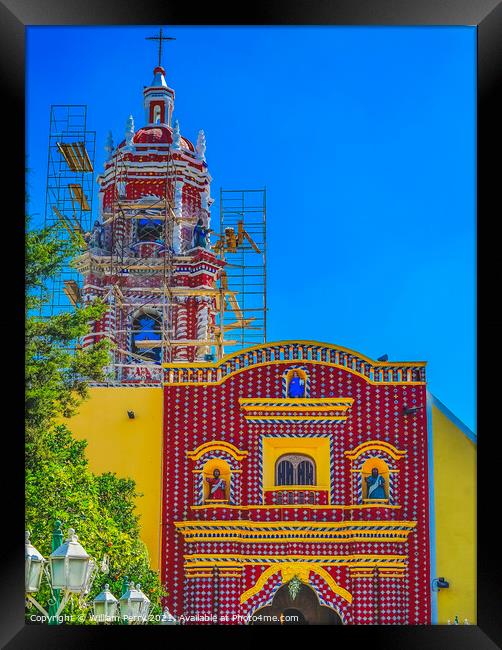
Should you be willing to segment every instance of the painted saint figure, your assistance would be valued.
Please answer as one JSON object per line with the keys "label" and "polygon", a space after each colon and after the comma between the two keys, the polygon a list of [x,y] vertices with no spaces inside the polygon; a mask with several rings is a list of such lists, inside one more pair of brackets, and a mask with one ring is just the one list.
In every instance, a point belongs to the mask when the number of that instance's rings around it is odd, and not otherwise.
{"label": "painted saint figure", "polygon": [[371,475],[366,478],[367,486],[367,499],[386,499],[384,487],[385,481],[383,477],[378,473],[378,469],[374,466],[371,471]]}
{"label": "painted saint figure", "polygon": [[104,248],[104,226],[100,222],[96,220],[93,227],[92,232],[87,234],[87,238],[89,243],[89,247],[93,248],[95,247],[100,248]]}
{"label": "painted saint figure", "polygon": [[204,227],[202,218],[199,218],[193,232],[193,247],[200,247],[207,248],[207,236],[210,231]]}
{"label": "painted saint figure", "polygon": [[225,500],[226,498],[225,491],[226,483],[220,476],[220,470],[216,468],[213,472],[213,478],[206,478],[206,480],[210,485],[208,498],[210,499]]}
{"label": "painted saint figure", "polygon": [[290,381],[288,389],[288,397],[293,398],[300,398],[305,396],[305,382],[299,375],[297,371],[294,371],[293,376]]}

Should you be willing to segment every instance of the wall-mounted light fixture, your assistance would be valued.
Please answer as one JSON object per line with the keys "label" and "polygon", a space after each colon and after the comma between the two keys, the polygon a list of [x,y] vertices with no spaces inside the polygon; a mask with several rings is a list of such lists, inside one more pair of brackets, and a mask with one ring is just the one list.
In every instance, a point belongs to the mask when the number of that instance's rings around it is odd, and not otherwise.
{"label": "wall-mounted light fixture", "polygon": [[421,406],[406,407],[406,405],[403,410],[403,415],[407,415],[414,414],[419,410],[423,408],[423,405],[419,405]]}
{"label": "wall-mounted light fixture", "polygon": [[448,581],[446,581],[444,577],[440,577],[432,580],[432,590],[435,591],[440,591],[440,589],[445,589],[449,588],[449,584]]}
{"label": "wall-mounted light fixture", "polygon": [[127,412],[129,419],[135,419],[135,412],[132,410],[128,410]]}

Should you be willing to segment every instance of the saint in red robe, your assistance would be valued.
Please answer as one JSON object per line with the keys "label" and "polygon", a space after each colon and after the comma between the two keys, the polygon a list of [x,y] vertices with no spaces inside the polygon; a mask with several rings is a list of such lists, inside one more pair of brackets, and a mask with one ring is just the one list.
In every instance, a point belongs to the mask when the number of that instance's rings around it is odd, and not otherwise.
{"label": "saint in red robe", "polygon": [[209,491],[208,498],[213,499],[226,500],[225,489],[225,481],[219,476],[217,477],[212,477],[206,479],[209,484]]}

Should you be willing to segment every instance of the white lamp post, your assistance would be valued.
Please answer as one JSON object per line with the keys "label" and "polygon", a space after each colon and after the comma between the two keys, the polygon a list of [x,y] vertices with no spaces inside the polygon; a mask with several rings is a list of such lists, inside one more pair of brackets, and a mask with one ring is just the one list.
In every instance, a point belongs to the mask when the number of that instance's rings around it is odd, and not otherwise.
{"label": "white lamp post", "polygon": [[[98,570],[95,560],[90,557],[79,543],[74,529],[69,529],[69,536],[67,540],[52,552],[49,558],[50,574],[46,567],[47,562],[43,557],[33,546],[29,540],[29,534],[26,532],[25,549],[25,587],[27,601],[36,607],[46,618],[49,623],[57,622],[62,611],[73,594],[83,596],[89,592],[95,575]],[[52,597],[52,602],[49,608],[50,614],[33,596],[39,590],[43,573],[45,573],[51,589]],[[60,522],[56,522],[56,529],[53,535],[53,549],[55,538],[57,544],[61,538]]]}
{"label": "white lamp post", "polygon": [[[62,544],[61,523],[57,520],[51,548],[58,547],[51,553],[48,563],[31,543],[27,531],[25,541],[25,588],[27,600],[43,614],[49,622],[58,621],[61,613],[72,595],[77,594],[82,597],[89,593],[95,576],[98,571],[98,564],[85,550],[79,542],[74,529],[69,528],[67,540]],[[119,601],[120,603],[120,616],[126,624],[141,624],[147,622],[151,604],[149,598],[141,591],[140,584],[129,583],[126,577],[120,601],[113,596],[107,583],[93,602],[95,620],[106,623],[117,620]],[[52,603],[49,609],[51,615],[38,603],[33,594],[39,591],[43,573],[47,578],[52,594]],[[178,624],[166,609],[163,616],[164,624]],[[102,573],[108,573],[108,559],[106,554],[101,563]],[[50,571],[46,567],[49,563]],[[81,601],[81,605],[87,605]]]}
{"label": "white lamp post", "polygon": [[103,622],[105,623],[115,621],[117,617],[118,601],[109,590],[109,584],[105,584],[104,590],[99,593],[94,600],[94,616],[97,622]]}
{"label": "white lamp post", "polygon": [[46,561],[36,548],[31,543],[29,539],[30,535],[29,531],[25,531],[25,592],[29,594],[38,592],[39,590],[44,568]]}
{"label": "white lamp post", "polygon": [[91,579],[94,573],[95,563],[80,544],[73,528],[70,528],[68,532],[68,539],[50,555],[49,559],[53,589],[60,589],[70,593],[79,593],[84,594],[89,592]]}
{"label": "white lamp post", "polygon": [[131,582],[128,586],[127,591],[120,597],[120,610],[123,621],[128,624],[136,624],[146,622],[150,608],[151,603],[147,596],[140,590],[140,584],[135,585]]}

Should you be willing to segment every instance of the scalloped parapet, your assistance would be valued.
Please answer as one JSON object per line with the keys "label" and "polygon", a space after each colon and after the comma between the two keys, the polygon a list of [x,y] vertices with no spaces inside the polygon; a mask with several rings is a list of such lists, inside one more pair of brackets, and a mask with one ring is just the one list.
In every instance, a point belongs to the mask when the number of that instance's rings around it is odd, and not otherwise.
{"label": "scalloped parapet", "polygon": [[253,367],[273,363],[297,362],[326,364],[338,367],[354,374],[373,384],[425,384],[425,361],[408,362],[400,361],[393,362],[373,360],[355,351],[339,346],[313,341],[281,341],[247,348],[234,354],[225,356],[221,361],[213,363],[200,362],[181,366],[177,364],[164,364],[164,384],[219,384],[233,374]]}

